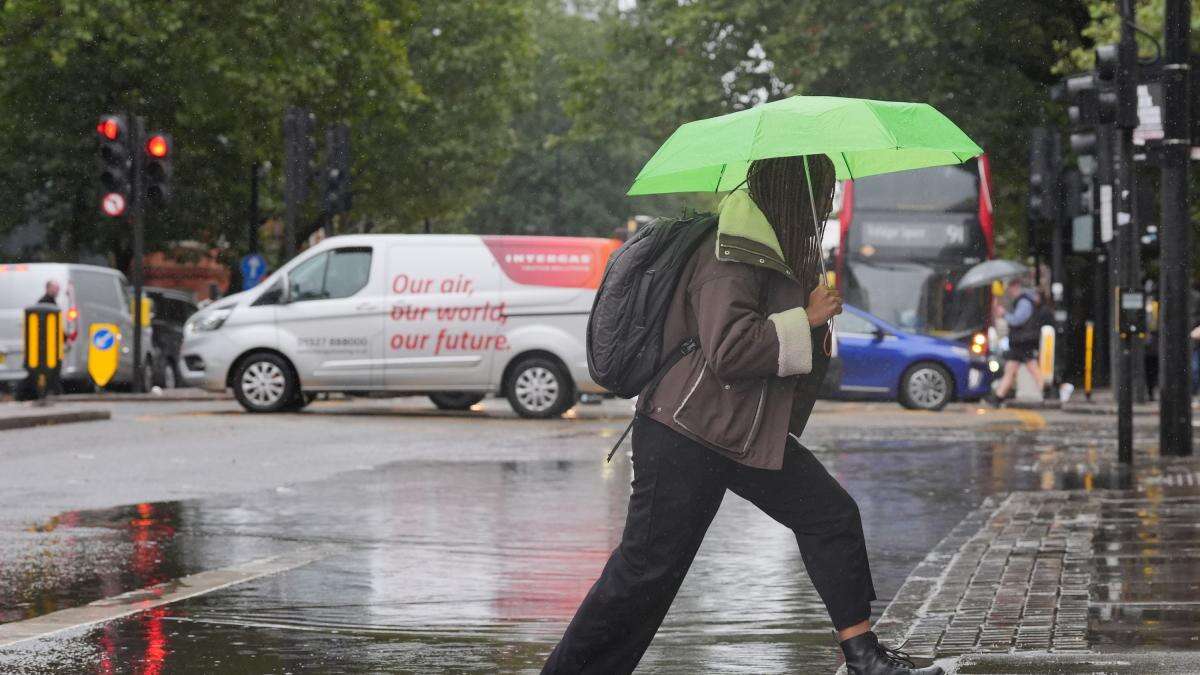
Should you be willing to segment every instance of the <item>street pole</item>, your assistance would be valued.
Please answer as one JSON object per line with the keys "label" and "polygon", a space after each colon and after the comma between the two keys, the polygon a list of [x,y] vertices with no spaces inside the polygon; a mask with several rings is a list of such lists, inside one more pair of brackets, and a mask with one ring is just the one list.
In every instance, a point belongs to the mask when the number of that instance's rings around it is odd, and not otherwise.
{"label": "street pole", "polygon": [[143,376],[145,365],[142,359],[142,312],[144,252],[144,223],[143,219],[145,184],[143,176],[144,172],[144,145],[146,134],[144,116],[135,116],[133,125],[131,142],[133,159],[132,174],[132,193],[130,201],[130,219],[133,232],[133,248],[131,270],[133,289],[133,392],[144,393]]}
{"label": "street pole", "polygon": [[1191,228],[1188,200],[1188,181],[1190,146],[1189,72],[1190,56],[1189,51],[1191,10],[1189,0],[1165,0],[1163,88],[1164,94],[1162,157],[1162,219],[1160,236],[1161,352],[1162,389],[1160,396],[1160,450],[1165,455],[1188,456],[1192,454],[1192,417],[1190,395],[1191,372],[1189,355],[1191,248]]}
{"label": "street pole", "polygon": [[259,194],[259,183],[261,166],[261,162],[255,161],[251,166],[250,199],[249,209],[248,236],[248,253],[258,253]]}
{"label": "street pole", "polygon": [[288,108],[285,112],[283,125],[284,149],[285,158],[284,163],[285,181],[284,192],[285,206],[283,236],[280,259],[277,266],[280,266],[294,257],[296,248],[296,220],[298,213],[298,164],[300,123],[298,117],[300,113],[297,108]]}
{"label": "street pole", "polygon": [[[1133,27],[1135,17],[1132,0],[1120,0],[1121,34],[1117,52],[1116,74],[1113,79],[1116,89],[1115,144],[1113,148],[1114,205],[1116,209],[1116,235],[1111,250],[1117,266],[1114,309],[1123,320],[1128,309],[1125,305],[1125,294],[1140,286],[1138,226],[1133,207],[1136,197],[1132,134],[1138,123],[1136,111],[1128,102],[1136,101],[1137,47]],[[1132,414],[1133,401],[1138,392],[1135,364],[1144,352],[1138,332],[1131,330],[1122,319],[1119,334],[1120,341],[1116,392],[1118,415],[1118,455],[1120,463],[1128,466],[1132,464],[1133,433]]]}
{"label": "street pole", "polygon": [[1103,321],[1100,332],[1103,339],[1097,360],[1105,364],[1105,378],[1116,394],[1119,390],[1119,354],[1120,336],[1115,318],[1117,312],[1113,305],[1114,289],[1120,284],[1118,272],[1121,250],[1115,237],[1114,168],[1113,152],[1114,142],[1113,126],[1109,124],[1101,124],[1096,126],[1097,168],[1096,211],[1098,215],[1100,251],[1097,262],[1103,269],[1096,269],[1096,281],[1098,285],[1098,321]]}

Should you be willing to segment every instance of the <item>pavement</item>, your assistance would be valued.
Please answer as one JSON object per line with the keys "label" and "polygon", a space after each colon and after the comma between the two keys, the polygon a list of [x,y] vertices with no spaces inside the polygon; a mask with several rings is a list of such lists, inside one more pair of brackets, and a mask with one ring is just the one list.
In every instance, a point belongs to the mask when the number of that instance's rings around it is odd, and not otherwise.
{"label": "pavement", "polygon": [[[442,413],[421,399],[318,401],[301,413],[249,416],[230,401],[110,401],[111,420],[5,432],[0,439],[0,672],[536,672],[620,535],[631,474],[627,458],[604,464],[603,455],[629,418],[628,402],[578,406],[562,420],[517,420],[502,401],[488,400],[471,413]],[[1191,603],[1200,583],[1194,562],[1197,474],[1189,462],[1157,457],[1155,418],[1135,418],[1136,472],[1114,467],[1115,427],[1106,416],[1061,410],[991,409],[958,403],[939,413],[906,411],[890,403],[818,402],[804,441],[859,502],[875,577],[880,634],[963,672],[1183,672],[1194,653]],[[822,605],[805,575],[791,534],[738,498],[727,498],[640,672],[835,672],[839,663]],[[90,400],[55,405],[94,406]]]}
{"label": "pavement", "polygon": [[13,403],[0,403],[0,431],[32,427],[93,421],[107,420],[111,418],[110,411],[102,409],[71,407],[48,405],[43,406],[32,403]]}
{"label": "pavement", "polygon": [[1200,646],[1200,538],[1200,462],[1190,458],[1163,458],[1152,448],[1137,453],[1133,470],[1102,460],[1085,473],[1080,489],[1014,493],[988,498],[935,547],[910,575],[876,625],[882,638],[915,656],[935,658],[951,673],[1196,673],[1195,653]]}

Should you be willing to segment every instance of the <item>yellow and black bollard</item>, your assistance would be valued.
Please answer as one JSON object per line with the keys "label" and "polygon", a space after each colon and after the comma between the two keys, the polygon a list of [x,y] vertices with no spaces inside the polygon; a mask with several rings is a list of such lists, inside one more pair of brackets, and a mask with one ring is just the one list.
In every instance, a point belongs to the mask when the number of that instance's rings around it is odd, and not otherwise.
{"label": "yellow and black bollard", "polygon": [[1093,374],[1094,338],[1095,326],[1093,321],[1089,320],[1085,322],[1084,376],[1084,388],[1086,400],[1091,401],[1093,385]]}
{"label": "yellow and black bollard", "polygon": [[47,394],[52,389],[57,389],[63,350],[63,335],[60,311],[57,306],[49,304],[38,304],[25,308],[24,337],[25,355],[24,364],[30,388],[38,401],[44,402]]}

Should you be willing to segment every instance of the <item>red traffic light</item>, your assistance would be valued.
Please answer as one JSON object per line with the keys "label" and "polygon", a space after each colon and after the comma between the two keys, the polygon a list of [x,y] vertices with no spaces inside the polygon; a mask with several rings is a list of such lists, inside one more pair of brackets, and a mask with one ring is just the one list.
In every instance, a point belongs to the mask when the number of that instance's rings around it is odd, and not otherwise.
{"label": "red traffic light", "polygon": [[166,135],[156,134],[149,138],[146,144],[146,151],[151,157],[160,158],[167,157],[170,153],[170,143]]}
{"label": "red traffic light", "polygon": [[123,130],[120,120],[113,116],[106,116],[101,118],[97,126],[97,132],[103,137],[111,141],[116,141],[122,136]]}

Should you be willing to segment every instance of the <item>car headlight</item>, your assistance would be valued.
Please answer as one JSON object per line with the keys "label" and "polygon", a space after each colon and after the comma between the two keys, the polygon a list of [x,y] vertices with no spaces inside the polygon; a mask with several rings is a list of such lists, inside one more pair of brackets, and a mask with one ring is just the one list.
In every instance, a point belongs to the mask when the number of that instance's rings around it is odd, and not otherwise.
{"label": "car headlight", "polygon": [[220,328],[232,312],[232,308],[223,308],[208,311],[194,317],[188,321],[185,327],[185,332],[190,333],[212,331]]}

